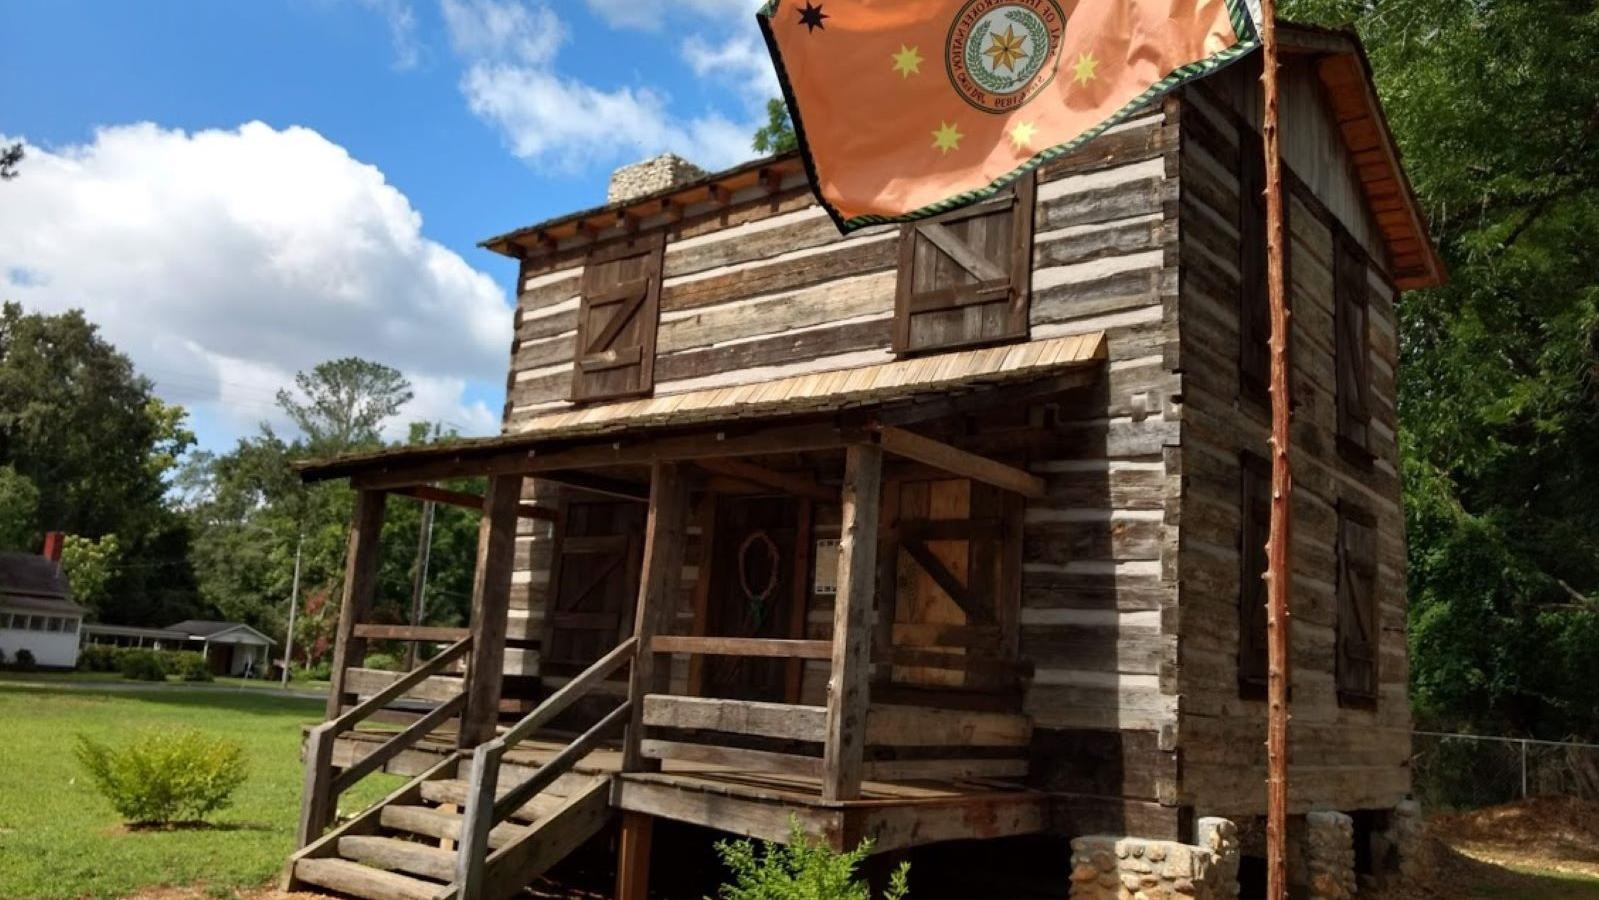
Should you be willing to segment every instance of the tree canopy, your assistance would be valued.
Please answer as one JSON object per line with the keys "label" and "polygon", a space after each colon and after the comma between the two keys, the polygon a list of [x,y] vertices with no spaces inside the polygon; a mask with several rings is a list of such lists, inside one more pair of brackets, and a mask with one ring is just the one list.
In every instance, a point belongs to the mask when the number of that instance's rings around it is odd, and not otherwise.
{"label": "tree canopy", "polygon": [[788,108],[783,99],[773,98],[767,101],[768,122],[758,128],[753,137],[752,146],[756,152],[766,154],[782,154],[796,149],[798,144]]}

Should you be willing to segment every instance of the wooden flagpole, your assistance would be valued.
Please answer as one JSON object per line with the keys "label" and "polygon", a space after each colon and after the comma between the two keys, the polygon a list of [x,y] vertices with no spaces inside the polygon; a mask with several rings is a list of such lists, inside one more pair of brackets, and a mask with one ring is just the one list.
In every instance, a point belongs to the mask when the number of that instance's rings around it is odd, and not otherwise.
{"label": "wooden flagpole", "polygon": [[1260,0],[1261,16],[1263,107],[1262,129],[1265,170],[1268,304],[1270,316],[1270,366],[1272,493],[1267,550],[1268,657],[1267,806],[1267,897],[1271,900],[1285,900],[1287,893],[1286,841],[1287,815],[1288,688],[1290,665],[1290,502],[1291,498],[1289,365],[1288,352],[1290,318],[1286,300],[1284,210],[1279,132],[1278,57],[1274,0]]}

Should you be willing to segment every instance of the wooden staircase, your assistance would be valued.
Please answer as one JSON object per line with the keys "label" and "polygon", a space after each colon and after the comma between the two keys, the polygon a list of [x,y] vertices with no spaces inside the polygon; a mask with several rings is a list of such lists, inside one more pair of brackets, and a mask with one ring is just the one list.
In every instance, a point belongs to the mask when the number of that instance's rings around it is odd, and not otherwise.
{"label": "wooden staircase", "polygon": [[[521,890],[602,829],[611,816],[611,777],[574,772],[574,766],[626,721],[632,706],[626,701],[542,765],[528,766],[502,762],[506,751],[524,741],[616,671],[633,660],[637,641],[630,638],[538,706],[533,712],[494,739],[472,750],[456,751],[379,802],[323,836],[312,813],[305,815],[301,849],[290,858],[282,881],[285,890],[309,887],[368,900],[505,900]],[[326,808],[330,791],[316,786],[323,781],[342,787],[353,781],[347,775],[374,770],[368,759],[394,753],[388,743],[336,775],[323,762],[322,741],[352,720],[349,713],[313,732],[308,750],[307,809]]]}

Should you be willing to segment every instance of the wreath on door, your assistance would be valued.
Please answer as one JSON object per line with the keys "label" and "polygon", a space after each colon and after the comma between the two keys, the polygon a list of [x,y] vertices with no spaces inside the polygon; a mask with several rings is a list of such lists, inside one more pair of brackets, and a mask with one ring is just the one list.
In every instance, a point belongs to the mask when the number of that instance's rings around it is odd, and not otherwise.
{"label": "wreath on door", "polygon": [[[780,556],[778,547],[765,530],[758,530],[748,535],[741,544],[737,554],[739,585],[745,600],[745,633],[752,636],[758,634],[767,612],[767,602],[777,587]],[[763,563],[765,568],[765,578],[763,583],[753,585],[752,580],[760,580],[760,567]]]}

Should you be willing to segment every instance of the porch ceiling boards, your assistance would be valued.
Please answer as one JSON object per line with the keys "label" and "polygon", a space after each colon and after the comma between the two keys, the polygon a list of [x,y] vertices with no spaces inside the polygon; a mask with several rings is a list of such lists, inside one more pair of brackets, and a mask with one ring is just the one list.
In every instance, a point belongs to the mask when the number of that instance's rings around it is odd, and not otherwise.
{"label": "porch ceiling boards", "polygon": [[[417,482],[456,475],[517,469],[520,458],[532,472],[536,454],[607,438],[642,437],[666,431],[785,419],[913,403],[1034,381],[1076,370],[1088,371],[1108,357],[1103,331],[1005,346],[957,351],[844,370],[806,374],[723,388],[711,388],[548,413],[530,420],[523,431],[510,435],[341,456],[331,460],[300,463],[298,469],[306,482],[359,476],[390,477],[398,482],[414,474]],[[729,443],[728,456],[740,452]]]}

